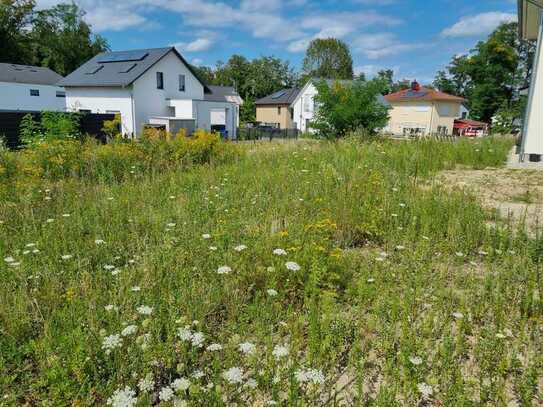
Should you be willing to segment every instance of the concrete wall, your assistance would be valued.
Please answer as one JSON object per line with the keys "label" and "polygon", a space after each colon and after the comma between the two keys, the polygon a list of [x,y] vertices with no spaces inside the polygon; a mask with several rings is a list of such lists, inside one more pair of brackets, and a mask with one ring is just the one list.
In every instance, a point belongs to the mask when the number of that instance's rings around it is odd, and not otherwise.
{"label": "concrete wall", "polygon": [[[55,86],[30,84],[10,83],[0,82],[0,110],[47,111],[62,111],[66,110],[66,98],[56,96],[56,91],[65,92],[64,88]],[[39,96],[30,96],[30,89],[39,90]]]}
{"label": "concrete wall", "polygon": [[[534,73],[533,73],[525,122],[523,134],[523,138],[521,150],[521,155],[527,155],[532,154],[539,155],[543,155],[543,41],[543,24],[540,29],[537,50],[534,61]],[[521,156],[522,159],[526,157]]]}
{"label": "concrete wall", "polygon": [[102,113],[117,112],[121,114],[122,126],[122,132],[126,135],[130,135],[134,133],[133,107],[130,88],[107,88],[103,87],[99,88],[94,87],[88,88],[83,87],[71,88],[66,88],[66,104],[69,111],[89,110],[93,113]]}
{"label": "concrete wall", "polygon": [[[191,100],[202,100],[204,96],[204,89],[202,85],[174,53],[172,51],[156,64],[134,83],[133,92],[135,101],[135,115],[136,129],[137,133],[141,133],[144,125],[148,123],[150,118],[154,116],[173,116],[177,113],[174,108],[170,107],[170,101],[166,99]],[[164,89],[157,89],[157,83],[156,76],[157,72],[163,72],[164,80]],[[179,75],[185,75],[185,92],[179,91]],[[186,111],[182,111],[180,116],[186,119]]]}
{"label": "concrete wall", "polygon": [[[257,106],[256,113],[256,122],[279,124],[279,128],[284,129],[291,129],[296,128],[293,121],[291,117],[291,113],[289,105],[282,105],[280,106],[277,105],[273,106]],[[279,107],[281,108],[280,113],[279,112]]]}
{"label": "concrete wall", "polygon": [[228,132],[228,137],[234,140],[237,136],[237,119],[239,114],[237,105],[233,103],[221,102],[215,102],[196,100],[194,102],[194,111],[196,111],[196,128],[210,131],[212,125],[218,125],[223,124],[213,122],[212,118],[222,116],[217,114],[220,111],[224,111],[224,116],[226,123],[225,127]]}

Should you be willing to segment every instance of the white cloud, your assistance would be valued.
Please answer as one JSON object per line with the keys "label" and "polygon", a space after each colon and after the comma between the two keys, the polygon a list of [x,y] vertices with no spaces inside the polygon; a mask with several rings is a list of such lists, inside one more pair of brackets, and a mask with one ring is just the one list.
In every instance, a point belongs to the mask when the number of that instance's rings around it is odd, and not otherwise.
{"label": "white cloud", "polygon": [[193,60],[192,58],[191,64],[199,67],[203,65],[204,63],[204,61],[202,59],[198,58],[194,58]]}
{"label": "white cloud", "polygon": [[446,37],[463,37],[478,36],[488,34],[491,32],[502,23],[517,21],[517,14],[498,12],[488,12],[464,17],[452,26],[442,31],[442,35]]}
{"label": "white cloud", "polygon": [[210,49],[213,44],[212,40],[209,38],[197,38],[197,39],[191,42],[187,43],[182,43],[177,45],[178,47],[187,52],[195,52],[204,51]]}
{"label": "white cloud", "polygon": [[403,43],[398,40],[395,34],[391,33],[379,33],[375,34],[366,34],[358,36],[353,42],[353,45],[355,52],[359,52],[365,54],[366,57],[370,59],[377,59],[410,51],[424,47],[424,44]]}

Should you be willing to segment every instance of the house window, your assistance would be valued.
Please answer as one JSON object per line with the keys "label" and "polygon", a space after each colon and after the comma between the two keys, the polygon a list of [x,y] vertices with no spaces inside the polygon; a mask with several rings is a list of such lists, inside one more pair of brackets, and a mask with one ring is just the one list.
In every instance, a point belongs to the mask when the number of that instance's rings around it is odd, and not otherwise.
{"label": "house window", "polygon": [[157,89],[164,89],[164,77],[163,72],[157,72],[156,76],[157,80]]}
{"label": "house window", "polygon": [[184,92],[186,88],[185,83],[185,75],[179,75],[179,91]]}
{"label": "house window", "polygon": [[62,91],[56,91],[56,97],[59,98],[66,98],[66,92]]}
{"label": "house window", "polygon": [[278,106],[277,111],[278,115],[281,115],[281,106]]}
{"label": "house window", "polygon": [[305,98],[304,101],[304,110],[306,113],[310,113],[313,112],[314,108],[313,99],[311,98]]}
{"label": "house window", "polygon": [[445,126],[439,126],[438,125],[437,130],[438,135],[447,135],[448,133],[448,128]]}
{"label": "house window", "polygon": [[40,95],[40,91],[37,89],[30,89],[30,96],[39,97]]}

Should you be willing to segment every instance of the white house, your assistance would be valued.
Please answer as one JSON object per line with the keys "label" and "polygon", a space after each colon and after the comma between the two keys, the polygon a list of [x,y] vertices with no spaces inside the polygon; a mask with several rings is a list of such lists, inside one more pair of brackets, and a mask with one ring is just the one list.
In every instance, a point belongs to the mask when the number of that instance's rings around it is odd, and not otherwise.
{"label": "white house", "polygon": [[141,134],[145,126],[160,126],[173,133],[183,128],[190,134],[196,129],[221,131],[227,138],[236,138],[236,130],[239,118],[239,106],[242,101],[232,88],[218,87],[209,87],[199,79],[191,67],[174,47],[102,53],[94,57],[60,82],[66,89],[66,102],[68,110],[97,113],[117,113],[121,115],[122,131],[125,135],[136,136]]}
{"label": "white house", "polygon": [[[294,127],[303,132],[311,132],[310,124],[315,117],[317,109],[315,102],[315,98],[318,94],[318,91],[314,83],[319,79],[309,80],[303,88],[299,92],[291,105],[291,108],[293,112],[293,117]],[[335,81],[337,80],[326,79],[325,82],[331,87],[336,81],[343,85],[349,85],[353,81],[343,80]],[[381,95],[378,101],[389,107],[389,104]]]}
{"label": "white house", "polygon": [[65,88],[56,85],[63,77],[48,68],[3,63],[0,63],[0,111],[64,111],[66,108]]}
{"label": "white house", "polygon": [[542,54],[543,40],[543,24],[542,20],[543,6],[543,0],[519,0],[519,22],[520,34],[524,39],[533,40],[538,40],[537,49],[535,57],[528,99],[528,104],[523,128],[520,155],[521,162],[527,157],[539,156],[543,155],[543,58]]}

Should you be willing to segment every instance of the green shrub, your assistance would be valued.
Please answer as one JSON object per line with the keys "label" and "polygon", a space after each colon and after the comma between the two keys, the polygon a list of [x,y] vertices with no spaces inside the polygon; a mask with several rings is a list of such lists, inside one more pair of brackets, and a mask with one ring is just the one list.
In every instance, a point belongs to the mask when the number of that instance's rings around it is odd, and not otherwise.
{"label": "green shrub", "polygon": [[20,137],[24,146],[29,147],[33,147],[44,142],[59,140],[75,140],[81,137],[79,129],[80,113],[52,112],[42,112],[38,121],[30,114],[25,115],[20,125]]}

